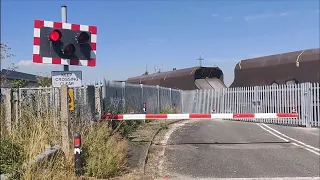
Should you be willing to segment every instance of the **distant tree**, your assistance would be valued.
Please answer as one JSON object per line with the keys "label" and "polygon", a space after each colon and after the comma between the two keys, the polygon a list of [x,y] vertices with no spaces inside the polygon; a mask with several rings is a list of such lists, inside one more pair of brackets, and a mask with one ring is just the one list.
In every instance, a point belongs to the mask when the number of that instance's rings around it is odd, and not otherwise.
{"label": "distant tree", "polygon": [[[1,57],[0,62],[2,66],[4,62],[4,61],[8,61],[12,58],[16,56],[15,55],[10,53],[11,48],[6,44],[8,43],[2,43],[1,41],[0,45],[1,45],[0,49],[1,53]],[[9,72],[8,70],[5,74],[2,70],[0,76],[1,80],[1,87],[8,82],[7,79],[7,77]],[[14,71],[18,68],[14,63],[10,63],[12,64],[10,68],[9,66],[7,69],[13,71]]]}
{"label": "distant tree", "polygon": [[12,84],[14,88],[23,88],[27,86],[28,85],[28,81],[26,80],[13,80],[11,84]]}
{"label": "distant tree", "polygon": [[43,75],[37,75],[37,82],[39,86],[44,87],[50,87],[52,84],[52,80],[50,75],[46,74],[41,74]]}

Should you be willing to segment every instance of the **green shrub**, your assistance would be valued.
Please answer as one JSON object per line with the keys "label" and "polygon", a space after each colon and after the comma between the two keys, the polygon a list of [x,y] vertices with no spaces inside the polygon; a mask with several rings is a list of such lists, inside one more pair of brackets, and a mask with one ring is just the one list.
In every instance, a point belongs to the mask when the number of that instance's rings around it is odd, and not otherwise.
{"label": "green shrub", "polygon": [[83,139],[83,156],[85,161],[84,164],[84,168],[86,176],[98,178],[107,178],[115,176],[119,174],[126,164],[127,150],[127,144],[125,140],[121,138],[117,135],[110,136],[110,131],[108,125],[105,123],[98,123],[93,125],[90,129],[82,135]]}
{"label": "green shrub", "polygon": [[180,112],[178,108],[174,107],[175,108],[166,107],[164,109],[163,107],[160,111],[161,114],[176,114]]}
{"label": "green shrub", "polygon": [[0,140],[0,174],[10,174],[15,172],[19,170],[20,169],[23,162],[23,151],[22,146],[17,143],[15,143],[11,140]]}

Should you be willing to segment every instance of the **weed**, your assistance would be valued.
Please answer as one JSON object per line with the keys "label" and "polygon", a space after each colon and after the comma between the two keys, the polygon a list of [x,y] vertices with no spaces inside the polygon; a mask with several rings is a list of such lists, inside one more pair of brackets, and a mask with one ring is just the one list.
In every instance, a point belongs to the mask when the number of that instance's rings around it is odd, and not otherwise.
{"label": "weed", "polygon": [[160,123],[160,126],[161,130],[168,129],[168,127],[169,127],[167,123]]}
{"label": "weed", "polygon": [[18,144],[10,140],[0,140],[0,174],[10,174],[16,172],[21,167],[23,160],[23,152],[22,147]]}
{"label": "weed", "polygon": [[179,109],[180,108],[174,107],[172,108],[168,107],[164,107],[166,108],[162,108],[160,111],[161,114],[176,114],[180,112]]}
{"label": "weed", "polygon": [[[46,147],[51,146],[56,144],[61,145],[61,124],[59,119],[47,113],[37,115],[28,107],[23,107],[18,121],[13,123],[11,133],[6,132],[6,124],[2,106],[0,119],[1,131],[1,140],[8,143],[4,146],[1,142],[1,149],[7,152],[15,152],[10,154],[2,154],[6,157],[11,158],[12,163],[8,161],[4,162],[6,171],[9,169],[15,170],[20,175],[20,179],[74,179],[74,157],[73,152],[66,154],[60,152],[55,156],[48,159],[34,166],[28,164],[33,158],[44,151]],[[92,125],[83,123],[72,124],[73,129],[71,129],[72,133],[78,132],[82,135],[83,149],[83,153],[85,160],[85,174],[88,176],[103,178],[109,178],[118,175],[125,168],[126,164],[127,146],[126,141],[119,133],[115,132],[112,134],[107,124],[97,123]],[[21,171],[17,166],[21,167],[21,163],[28,163]],[[70,139],[70,148],[72,145],[72,136]],[[14,143],[9,145],[10,141]],[[24,158],[15,158],[20,156]]]}

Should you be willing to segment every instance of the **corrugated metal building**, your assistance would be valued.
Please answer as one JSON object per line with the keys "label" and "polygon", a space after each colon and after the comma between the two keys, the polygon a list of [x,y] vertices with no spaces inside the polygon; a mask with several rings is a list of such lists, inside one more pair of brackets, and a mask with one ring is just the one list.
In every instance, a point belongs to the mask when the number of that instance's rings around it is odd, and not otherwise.
{"label": "corrugated metal building", "polygon": [[309,49],[305,50],[286,53],[273,55],[262,57],[250,59],[242,60],[237,64],[234,71],[235,77],[234,81],[230,87],[239,87],[256,86],[276,84],[294,83],[315,82],[320,82],[320,48],[316,49]]}
{"label": "corrugated metal building", "polygon": [[212,78],[216,78],[223,82],[223,73],[221,69],[217,67],[202,67],[198,66],[196,67],[187,68],[183,69],[179,69],[171,71],[156,73],[148,75],[144,75],[136,77],[128,78],[127,81],[129,83],[149,85],[158,85],[162,87],[166,87],[171,88],[185,90],[191,90],[198,89],[196,85],[195,84],[195,80],[198,79]]}

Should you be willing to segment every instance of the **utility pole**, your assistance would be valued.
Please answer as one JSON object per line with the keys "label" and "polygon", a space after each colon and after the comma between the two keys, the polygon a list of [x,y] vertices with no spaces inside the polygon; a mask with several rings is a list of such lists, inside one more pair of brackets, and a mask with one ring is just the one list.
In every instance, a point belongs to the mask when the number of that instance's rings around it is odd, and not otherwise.
{"label": "utility pole", "polygon": [[[61,19],[62,23],[67,23],[67,6],[63,5],[65,6],[61,6]],[[64,71],[69,71],[69,66],[68,65],[64,65]]]}
{"label": "utility pole", "polygon": [[199,62],[199,66],[202,67],[202,62],[205,60],[201,58],[201,56],[197,59]]}

